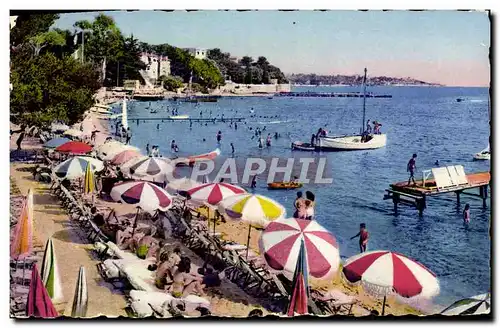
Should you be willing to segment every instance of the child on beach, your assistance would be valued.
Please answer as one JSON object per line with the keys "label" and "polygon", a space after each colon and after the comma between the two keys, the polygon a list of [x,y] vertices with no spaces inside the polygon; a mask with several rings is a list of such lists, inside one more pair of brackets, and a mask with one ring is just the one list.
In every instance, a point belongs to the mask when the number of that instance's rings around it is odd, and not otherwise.
{"label": "child on beach", "polygon": [[360,229],[359,233],[354,236],[350,238],[351,240],[359,236],[359,241],[360,251],[361,253],[366,252],[367,248],[368,238],[369,240],[369,234],[367,230],[366,229],[366,225],[365,223],[361,223],[360,225]]}
{"label": "child on beach", "polygon": [[467,203],[465,206],[463,213],[463,219],[465,224],[469,224],[470,222],[470,205]]}

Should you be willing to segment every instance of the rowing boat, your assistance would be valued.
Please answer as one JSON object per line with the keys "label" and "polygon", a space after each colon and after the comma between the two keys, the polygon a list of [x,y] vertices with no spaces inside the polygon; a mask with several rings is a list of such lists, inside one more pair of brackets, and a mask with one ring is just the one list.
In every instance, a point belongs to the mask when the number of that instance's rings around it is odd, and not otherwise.
{"label": "rowing boat", "polygon": [[274,190],[279,189],[294,189],[302,187],[302,183],[292,182],[274,182],[268,184],[268,189]]}

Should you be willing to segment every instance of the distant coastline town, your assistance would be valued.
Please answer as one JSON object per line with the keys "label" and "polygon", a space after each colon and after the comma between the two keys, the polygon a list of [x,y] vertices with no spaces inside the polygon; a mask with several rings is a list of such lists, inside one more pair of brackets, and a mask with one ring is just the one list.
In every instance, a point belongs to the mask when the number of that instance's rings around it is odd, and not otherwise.
{"label": "distant coastline town", "polygon": [[[328,75],[306,74],[291,74],[286,77],[293,84],[299,86],[308,86],[312,85],[319,86],[354,86],[361,85],[363,77],[362,75]],[[378,76],[367,77],[367,85],[376,86],[443,86],[442,84],[427,82],[408,77],[398,78],[400,77]]]}

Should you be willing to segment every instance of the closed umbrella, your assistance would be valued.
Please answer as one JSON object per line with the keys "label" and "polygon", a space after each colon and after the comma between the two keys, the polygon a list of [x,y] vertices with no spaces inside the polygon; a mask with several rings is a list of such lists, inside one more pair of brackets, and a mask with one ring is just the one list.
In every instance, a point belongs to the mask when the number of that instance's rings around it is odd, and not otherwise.
{"label": "closed umbrella", "polygon": [[53,242],[50,237],[46,244],[43,259],[41,271],[41,277],[45,287],[47,291],[53,302],[59,302],[63,300],[62,286],[61,283]]}
{"label": "closed umbrella", "polygon": [[88,163],[85,171],[84,184],[84,194],[92,194],[92,202],[93,200],[93,193],[95,189],[95,179],[94,174],[91,167],[92,165],[89,161]]}
{"label": "closed umbrella", "polygon": [[71,141],[71,140],[65,137],[61,137],[57,138],[54,138],[46,142],[43,146],[45,148],[53,149],[66,143]]}
{"label": "closed umbrella", "polygon": [[10,253],[11,258],[18,260],[24,259],[31,254],[33,246],[32,244],[33,224],[33,194],[30,188],[24,202],[19,219],[16,225],[14,232],[14,238],[11,244]]}
{"label": "closed umbrella", "polygon": [[304,244],[304,240],[301,240],[300,248],[292,284],[292,293],[290,301],[288,307],[287,315],[292,317],[295,313],[300,314],[308,314],[308,307],[307,307],[309,295],[308,280],[308,272],[305,248]]}
{"label": "closed umbrella", "polygon": [[71,317],[84,317],[87,315],[88,301],[88,293],[87,282],[85,273],[85,269],[82,265],[80,268],[76,285],[72,308]]}
{"label": "closed umbrella", "polygon": [[32,270],[32,275],[30,283],[27,302],[26,307],[26,315],[30,317],[45,318],[53,318],[59,316],[58,312],[57,312],[45,287],[38,271],[37,265],[35,263]]}
{"label": "closed umbrella", "polygon": [[140,156],[141,156],[140,153],[134,150],[127,149],[127,150],[122,151],[114,156],[112,160],[111,159],[111,164],[116,165],[120,165]]}
{"label": "closed umbrella", "polygon": [[261,251],[268,265],[274,270],[281,271],[284,275],[289,277],[293,275],[300,249],[302,239],[305,247],[308,271],[311,276],[320,279],[327,279],[333,276],[337,272],[340,262],[340,257],[337,243],[335,237],[323,227],[315,221],[298,219],[280,219],[270,222],[264,231],[261,235],[260,243]]}
{"label": "closed umbrella", "polygon": [[259,228],[265,228],[269,222],[284,217],[286,214],[286,210],[281,204],[267,197],[256,194],[239,194],[237,195],[231,196],[223,200],[219,204],[219,208],[224,216],[230,219],[243,221],[249,224],[247,244],[247,257],[250,238],[251,226]]}
{"label": "closed umbrella", "polygon": [[93,147],[83,142],[75,141],[70,141],[55,148],[56,151],[64,153],[75,154],[86,154],[91,152]]}
{"label": "closed umbrella", "polygon": [[447,315],[468,315],[491,314],[491,294],[489,293],[483,294],[474,296],[460,300],[452,304],[443,310],[442,310],[440,314]]}
{"label": "closed umbrella", "polygon": [[361,253],[346,260],[342,270],[343,276],[349,283],[357,284],[361,284],[366,291],[372,295],[384,298],[382,312],[384,316],[385,309],[386,297],[390,295],[398,295],[404,298],[410,298],[417,297],[430,298],[435,296],[440,292],[439,283],[436,275],[423,265],[399,253],[381,250]]}
{"label": "closed umbrella", "polygon": [[71,179],[80,178],[84,176],[88,165],[90,162],[92,171],[101,171],[104,167],[103,162],[97,159],[91,157],[79,156],[74,157],[70,158],[56,166],[54,169],[55,174],[60,178],[64,178]]}

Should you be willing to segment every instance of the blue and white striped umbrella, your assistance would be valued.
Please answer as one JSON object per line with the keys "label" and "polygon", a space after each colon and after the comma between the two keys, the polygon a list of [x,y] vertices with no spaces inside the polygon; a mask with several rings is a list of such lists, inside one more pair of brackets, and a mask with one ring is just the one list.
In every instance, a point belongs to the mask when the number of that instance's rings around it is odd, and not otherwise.
{"label": "blue and white striped umbrella", "polygon": [[52,139],[45,143],[43,147],[46,148],[56,148],[63,144],[72,141],[68,138],[63,137],[60,137]]}
{"label": "blue and white striped umbrella", "polygon": [[91,157],[81,156],[75,156],[61,163],[55,167],[54,172],[58,177],[63,178],[72,179],[82,177],[85,175],[85,171],[89,162],[91,163],[91,168],[93,172],[100,171],[104,168],[103,162],[97,159]]}

